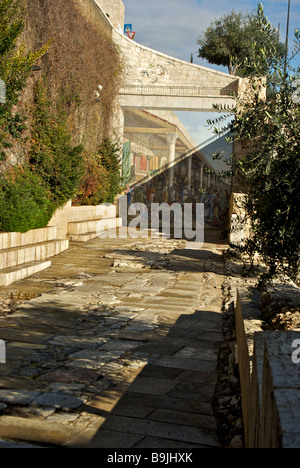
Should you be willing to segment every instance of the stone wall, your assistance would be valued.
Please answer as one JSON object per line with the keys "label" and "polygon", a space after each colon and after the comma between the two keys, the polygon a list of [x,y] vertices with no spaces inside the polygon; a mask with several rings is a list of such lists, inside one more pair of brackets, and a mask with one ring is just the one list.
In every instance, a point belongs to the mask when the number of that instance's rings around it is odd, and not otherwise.
{"label": "stone wall", "polygon": [[102,10],[99,6],[95,0],[74,0],[74,2],[80,10],[81,12],[86,18],[90,22],[101,31],[104,32],[111,37],[112,33],[112,25],[109,19]]}
{"label": "stone wall", "polygon": [[123,30],[125,10],[124,4],[123,4],[122,0],[95,0],[96,4],[100,6],[102,10],[109,19],[112,24],[115,28],[119,29],[119,25],[121,28],[121,30]]}
{"label": "stone wall", "polygon": [[243,416],[245,431],[245,440],[246,448],[300,448],[300,432],[299,428],[300,408],[299,386],[300,382],[300,350],[300,331],[267,331],[263,330],[260,311],[258,307],[258,300],[254,297],[249,297],[248,291],[239,290],[237,294],[235,309],[237,348],[241,384]]}
{"label": "stone wall", "polygon": [[244,206],[245,202],[245,194],[241,193],[232,193],[231,195],[229,215],[230,228],[229,239],[229,243],[238,246],[244,245],[246,239],[248,239],[250,235],[250,221],[246,219],[245,214],[245,210]]}

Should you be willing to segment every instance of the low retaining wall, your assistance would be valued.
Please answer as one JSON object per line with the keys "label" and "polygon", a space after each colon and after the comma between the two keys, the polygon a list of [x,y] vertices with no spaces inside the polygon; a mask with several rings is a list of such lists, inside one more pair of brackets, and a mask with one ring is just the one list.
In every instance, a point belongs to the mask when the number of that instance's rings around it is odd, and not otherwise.
{"label": "low retaining wall", "polygon": [[13,232],[0,232],[0,285],[5,287],[11,284],[41,271],[51,266],[51,257],[55,256],[69,248],[69,240],[74,240],[83,242],[93,238],[100,234],[101,232],[121,226],[122,220],[117,217],[117,207],[113,204],[106,204],[95,206],[72,206],[71,200],[62,208],[57,210],[46,228],[31,230],[25,233]]}
{"label": "low retaining wall", "polygon": [[235,307],[237,350],[241,383],[242,405],[245,433],[245,440],[246,448],[300,448],[300,429],[299,425],[300,411],[300,331],[263,331],[257,296],[249,297],[249,293],[245,290],[238,290]]}
{"label": "low retaining wall", "polygon": [[103,204],[95,206],[72,206],[71,200],[62,208],[57,210],[52,218],[49,223],[48,226],[56,227],[57,231],[57,236],[60,238],[67,238],[70,233],[70,227],[71,223],[86,223],[90,221],[95,221],[104,218],[108,219],[112,219],[117,217],[117,209],[116,205],[112,204]]}

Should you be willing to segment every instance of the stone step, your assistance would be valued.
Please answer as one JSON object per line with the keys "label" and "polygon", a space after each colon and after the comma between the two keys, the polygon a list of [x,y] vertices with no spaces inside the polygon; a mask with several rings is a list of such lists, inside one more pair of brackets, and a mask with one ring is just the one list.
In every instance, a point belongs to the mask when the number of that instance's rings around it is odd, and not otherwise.
{"label": "stone step", "polygon": [[68,249],[69,245],[69,239],[64,239],[62,240],[53,240],[45,242],[10,248],[6,249],[2,249],[0,252],[0,272],[2,270],[32,262],[39,262],[43,261],[60,253]]}
{"label": "stone step", "polygon": [[109,218],[95,219],[87,221],[83,221],[75,222],[68,223],[68,234],[70,239],[75,240],[81,240],[85,241],[97,236],[100,233],[106,230],[111,229],[122,226],[122,218],[112,217],[114,218]]}
{"label": "stone step", "polygon": [[46,261],[26,263],[20,266],[0,270],[0,286],[7,286],[15,282],[33,275],[37,273],[50,267],[51,265],[51,260],[46,260]]}
{"label": "stone step", "polygon": [[27,441],[32,443],[49,444],[63,446],[73,438],[79,435],[84,429],[82,426],[76,427],[65,426],[64,424],[58,423],[48,423],[47,421],[39,420],[36,418],[30,419],[14,416],[4,416],[0,416],[0,437],[20,441]]}
{"label": "stone step", "polygon": [[87,220],[104,218],[116,217],[117,213],[117,209],[115,205],[111,204],[103,204],[96,206],[71,206],[68,218],[70,222],[83,221]]}
{"label": "stone step", "polygon": [[55,240],[57,236],[57,228],[54,226],[37,229],[31,230],[24,233],[18,232],[0,232],[0,251],[2,250],[29,245]]}

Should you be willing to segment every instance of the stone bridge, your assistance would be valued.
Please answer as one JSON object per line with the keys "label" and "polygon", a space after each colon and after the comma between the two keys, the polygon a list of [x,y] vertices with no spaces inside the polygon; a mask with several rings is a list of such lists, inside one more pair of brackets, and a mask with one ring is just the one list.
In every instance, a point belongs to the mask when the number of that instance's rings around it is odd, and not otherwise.
{"label": "stone bridge", "polygon": [[119,94],[122,109],[130,108],[174,110],[211,111],[214,104],[227,105],[231,108],[235,103],[234,97],[244,91],[244,80],[228,74],[181,60],[144,46],[136,42],[123,34],[125,9],[122,0],[76,0],[77,5],[93,24],[108,34],[119,46],[125,66],[124,82]]}
{"label": "stone bridge", "polygon": [[212,111],[215,104],[226,106],[230,109],[235,105],[235,96],[242,91],[243,80],[233,76],[171,57],[143,46],[135,42],[114,29],[113,34],[113,39],[120,47],[126,67],[124,83],[119,94],[120,104],[123,109],[132,108],[191,111]]}
{"label": "stone bridge", "polygon": [[[176,133],[175,152],[177,156],[191,150],[196,144],[190,136],[181,138],[183,124],[175,123],[178,128],[174,128],[174,111],[181,111],[210,112],[216,110],[214,106],[219,105],[226,106],[226,111],[230,111],[235,105],[235,98],[247,92],[247,81],[235,76],[175,58],[140,44],[123,33],[124,25],[125,8],[122,0],[76,0],[77,5],[94,26],[106,33],[119,47],[125,68],[122,86],[119,93],[113,124],[113,137],[123,144],[128,140],[133,145],[143,149],[130,158],[139,157],[141,153],[145,157],[157,158],[157,154],[153,154],[153,149],[162,151],[166,155],[159,155],[161,161],[165,156],[169,163],[170,143],[169,133]],[[170,114],[162,123],[161,112]],[[148,164],[148,170],[158,169],[152,164]],[[126,123],[135,120],[144,123]],[[150,110],[153,116],[149,117]]]}

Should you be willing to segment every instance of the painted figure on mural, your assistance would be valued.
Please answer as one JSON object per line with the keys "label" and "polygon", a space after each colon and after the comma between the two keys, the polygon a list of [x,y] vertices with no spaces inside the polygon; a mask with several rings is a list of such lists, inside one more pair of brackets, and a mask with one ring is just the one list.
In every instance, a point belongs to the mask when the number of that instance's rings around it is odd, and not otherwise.
{"label": "painted figure on mural", "polygon": [[168,187],[167,185],[165,186],[164,187],[162,195],[162,202],[167,203],[168,201]]}
{"label": "painted figure on mural", "polygon": [[127,192],[128,200],[129,204],[133,202],[145,203],[148,206],[153,203],[167,203],[170,205],[175,202],[183,204],[186,203],[192,203],[194,212],[195,212],[197,203],[204,203],[205,217],[205,223],[210,226],[219,228],[227,223],[230,197],[230,191],[229,186],[220,179],[216,180],[213,187],[208,187],[209,179],[206,177],[200,180],[200,174],[198,168],[198,161],[192,165],[192,180],[189,182],[186,169],[182,169],[181,166],[186,161],[182,161],[174,169],[174,178],[172,186],[169,189],[169,182],[168,171],[164,171],[148,180],[144,183],[136,184],[133,190]]}
{"label": "painted figure on mural", "polygon": [[173,185],[170,189],[169,194],[169,201],[170,203],[174,203],[176,201],[175,196],[175,194],[176,196],[174,187]]}
{"label": "painted figure on mural", "polygon": [[128,206],[130,206],[133,200],[132,193],[133,195],[134,188],[129,186],[130,185],[126,184],[127,200]]}

